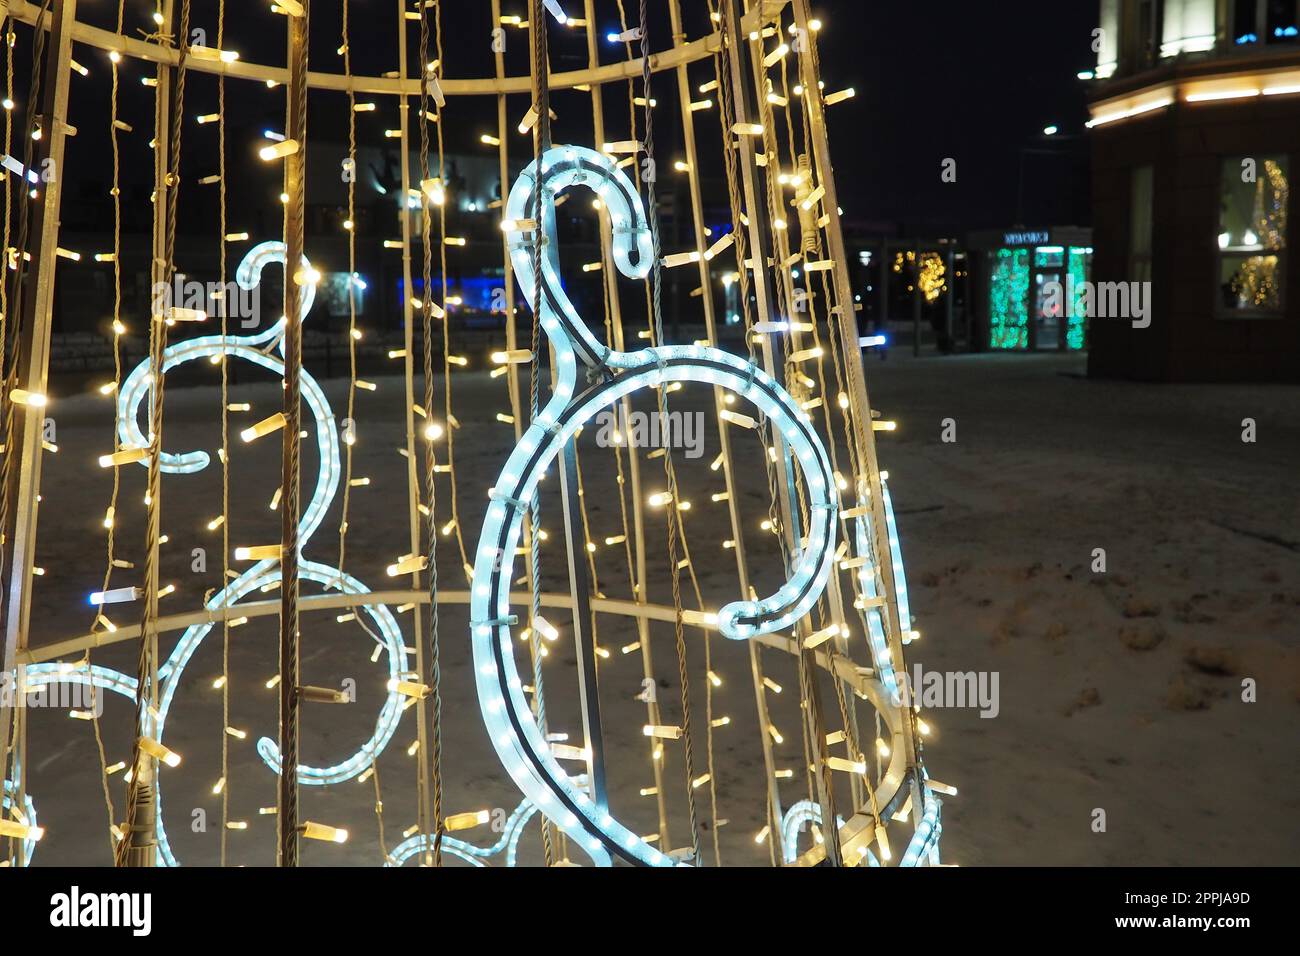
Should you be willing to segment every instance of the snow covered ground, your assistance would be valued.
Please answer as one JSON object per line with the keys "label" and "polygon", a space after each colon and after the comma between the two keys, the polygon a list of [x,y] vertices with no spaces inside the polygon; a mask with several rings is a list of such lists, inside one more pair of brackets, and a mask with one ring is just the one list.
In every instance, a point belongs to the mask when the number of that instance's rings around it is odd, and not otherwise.
{"label": "snow covered ground", "polygon": [[[1300,802],[1300,390],[1281,386],[1174,386],[1088,381],[1080,357],[1009,355],[872,361],[866,366],[872,401],[900,430],[879,437],[881,465],[889,470],[920,641],[910,646],[909,667],[998,674],[998,716],[984,720],[975,709],[934,710],[925,753],[932,776],[961,789],[944,808],[943,858],[960,864],[1284,864],[1296,859]],[[46,455],[32,645],[85,633],[93,618],[85,595],[99,588],[105,566],[102,521],[112,478],[93,461],[111,448],[111,402],[94,394],[62,396],[54,386],[58,454]],[[165,737],[184,762],[163,772],[163,800],[173,848],[185,864],[219,860],[221,695],[211,687],[222,655],[218,628],[186,669]],[[30,787],[45,834],[37,864],[108,863],[107,819],[93,729],[59,711],[31,710]],[[383,568],[408,550],[401,379],[383,378],[376,392],[358,392],[355,474],[372,480],[353,491],[345,568],[373,589],[392,587]],[[275,778],[254,752],[257,737],[275,732],[275,620],[272,615],[231,631],[231,725],[249,731],[247,740],[229,739],[229,818],[249,825],[228,834],[231,863],[273,863],[274,818],[257,812],[275,802]],[[724,684],[713,692],[713,715],[733,718],[712,735],[723,863],[766,863],[753,837],[763,824],[761,762],[746,652],[715,638],[708,649]],[[325,612],[303,618],[303,681],[322,686],[357,680],[357,704],[306,706],[303,760],[331,764],[351,754],[372,731],[386,675],[369,660],[372,641],[357,625]],[[518,798],[485,737],[474,693],[464,607],[448,606],[441,613],[445,811],[514,807]],[[631,620],[605,616],[597,639],[613,656],[600,665],[612,807],[638,833],[658,829],[645,740],[639,655],[618,652],[637,637]],[[164,479],[164,580],[178,586],[161,604],[164,615],[194,609],[221,578],[221,538],[206,523],[221,511],[219,473],[213,469]],[[461,530],[472,551],[486,490],[513,444],[502,380],[468,372],[453,378]],[[277,439],[242,445],[234,432],[277,408],[279,387],[268,376],[231,393],[253,410],[232,415],[231,546],[278,541],[278,514],[267,507],[279,483]],[[707,468],[718,449],[710,431],[702,458],[676,460],[690,510],[688,538],[707,606],[735,598],[726,506],[709,502],[721,481]],[[303,817],[350,828],[348,844],[308,844],[304,862],[373,865],[382,861],[373,780],[303,790]],[[414,714],[408,714],[380,764],[385,847],[392,849],[415,818]],[[219,447],[218,394],[212,387],[172,390],[163,432],[168,450]],[[760,582],[774,583],[778,558],[759,522],[767,515],[761,451],[752,439],[739,444],[749,560]],[[805,795],[793,662],[771,651],[763,660],[785,692],[771,696],[774,723],[785,731],[777,763],[797,770],[781,787],[786,806]],[[612,457],[587,441],[582,451],[592,540],[622,532]],[[546,665],[551,726],[580,741],[571,648],[563,638]],[[123,470],[119,556],[141,562],[144,469]],[[657,626],[652,640],[666,721],[679,719],[672,629]],[[682,751],[670,742],[665,773],[673,847],[686,843]],[[108,764],[129,758],[131,707],[113,696],[101,721]],[[565,591],[558,495],[553,483],[542,505],[550,539],[545,587]],[[614,598],[630,594],[622,547],[600,547],[595,558],[602,591]],[[668,602],[663,515],[650,512],[651,600]],[[697,745],[704,750],[704,640],[689,633]],[[447,588],[465,587],[454,535],[439,540],[440,579]],[[336,564],[339,501],[306,556]],[[133,650],[119,644],[94,651],[94,662],[135,673]],[[708,862],[713,861],[709,790],[696,792]],[[672,396],[675,408],[708,409],[708,392],[690,387]],[[521,843],[521,862],[538,862],[541,852],[534,822]],[[644,461],[647,493],[664,487],[660,461]],[[339,417],[344,415],[346,382],[323,383]],[[120,819],[123,781],[115,774],[110,790]],[[486,827],[462,835],[483,845],[496,839]],[[941,442],[943,419],[955,419],[956,442]],[[1241,441],[1245,418],[1256,421],[1257,442]],[[207,571],[192,571],[196,547],[206,548]],[[302,467],[308,490],[318,467],[310,454]],[[1242,701],[1244,679],[1256,682],[1257,702]],[[1105,549],[1106,573],[1091,570],[1097,548]],[[114,585],[136,584],[132,570],[118,570]],[[110,611],[120,624],[134,620],[134,608]],[[416,641],[409,612],[401,616],[409,645]],[[1105,833],[1093,832],[1096,809],[1105,810]],[[443,516],[449,491],[445,475],[438,491]]]}

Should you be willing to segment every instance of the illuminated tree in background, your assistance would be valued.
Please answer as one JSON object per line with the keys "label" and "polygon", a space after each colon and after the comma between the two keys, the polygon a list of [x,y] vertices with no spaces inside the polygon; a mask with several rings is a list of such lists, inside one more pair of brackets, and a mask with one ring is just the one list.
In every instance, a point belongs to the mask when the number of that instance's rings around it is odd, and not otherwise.
{"label": "illuminated tree in background", "polygon": [[[1285,248],[1289,186],[1285,173],[1280,164],[1273,160],[1264,160],[1265,177],[1256,182],[1253,213],[1251,219],[1255,242],[1248,244],[1279,252]],[[1280,305],[1280,288],[1277,273],[1279,258],[1275,251],[1268,254],[1252,256],[1244,260],[1230,279],[1229,287],[1240,303],[1254,308],[1277,309]]]}

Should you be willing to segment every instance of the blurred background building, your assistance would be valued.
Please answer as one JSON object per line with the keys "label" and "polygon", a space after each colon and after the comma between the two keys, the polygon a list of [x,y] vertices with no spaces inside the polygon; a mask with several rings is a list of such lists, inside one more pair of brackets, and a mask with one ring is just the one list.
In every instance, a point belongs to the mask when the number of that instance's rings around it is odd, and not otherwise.
{"label": "blurred background building", "polygon": [[1095,281],[1151,283],[1150,327],[1115,318],[1092,320],[1089,332],[1089,374],[1152,380],[1300,380],[1300,263],[1288,254],[1289,182],[1300,151],[1300,2],[1296,0],[1101,0],[1095,76],[1090,97]]}

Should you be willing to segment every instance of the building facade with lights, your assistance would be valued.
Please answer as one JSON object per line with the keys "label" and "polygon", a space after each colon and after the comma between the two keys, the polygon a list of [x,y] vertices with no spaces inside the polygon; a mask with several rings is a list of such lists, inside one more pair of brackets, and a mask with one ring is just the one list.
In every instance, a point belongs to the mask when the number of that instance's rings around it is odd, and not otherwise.
{"label": "building facade with lights", "polygon": [[1300,0],[1101,0],[1096,73],[1080,75],[1093,83],[1089,98],[1093,167],[1094,281],[1109,302],[1130,308],[1089,322],[1089,375],[1162,381],[1300,381],[1300,262],[1288,254],[1288,224],[1292,204],[1289,181],[1300,158]]}
{"label": "building facade with lights", "polygon": [[1092,232],[1076,225],[977,232],[968,237],[971,261],[971,297],[975,305],[970,343],[975,350],[1046,351],[1076,351],[1085,347],[1086,312],[1078,307],[1082,291],[1091,276]]}

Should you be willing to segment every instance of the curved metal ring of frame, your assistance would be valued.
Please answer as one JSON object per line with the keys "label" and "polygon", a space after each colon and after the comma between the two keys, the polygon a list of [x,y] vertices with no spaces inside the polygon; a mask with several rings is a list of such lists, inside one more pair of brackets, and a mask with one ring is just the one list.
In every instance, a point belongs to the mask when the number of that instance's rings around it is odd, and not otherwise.
{"label": "curved metal ring of frame", "polygon": [[[143,61],[175,66],[179,56],[175,49],[133,38],[78,21],[73,28],[73,40],[77,43]],[[421,78],[353,76],[328,72],[309,71],[307,82],[311,89],[384,95],[419,96]],[[608,84],[642,76],[641,57],[594,68],[553,73],[547,80],[553,90]],[[188,70],[224,75],[228,78],[285,84],[289,76],[286,68],[238,60],[228,62],[215,57],[187,57]],[[714,33],[650,55],[651,73],[664,72],[711,57],[721,49],[721,35]],[[446,96],[469,95],[530,94],[530,76],[496,78],[440,79],[440,87]],[[747,33],[773,21],[779,8],[769,0],[765,17],[757,7],[742,18],[742,32]],[[40,8],[26,0],[10,0],[10,18],[35,26]]]}

